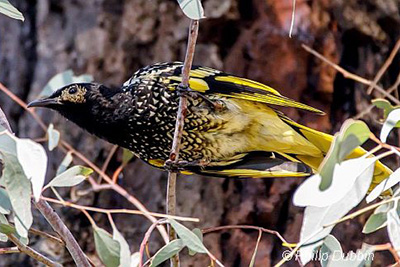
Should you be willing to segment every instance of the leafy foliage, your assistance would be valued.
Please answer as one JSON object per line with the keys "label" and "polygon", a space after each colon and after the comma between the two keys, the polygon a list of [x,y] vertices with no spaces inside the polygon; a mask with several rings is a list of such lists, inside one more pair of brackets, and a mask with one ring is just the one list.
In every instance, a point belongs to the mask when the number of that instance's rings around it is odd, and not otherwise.
{"label": "leafy foliage", "polygon": [[13,6],[12,6],[8,0],[0,0],[0,13],[2,13],[12,18],[24,21],[24,17],[22,13],[19,11]]}

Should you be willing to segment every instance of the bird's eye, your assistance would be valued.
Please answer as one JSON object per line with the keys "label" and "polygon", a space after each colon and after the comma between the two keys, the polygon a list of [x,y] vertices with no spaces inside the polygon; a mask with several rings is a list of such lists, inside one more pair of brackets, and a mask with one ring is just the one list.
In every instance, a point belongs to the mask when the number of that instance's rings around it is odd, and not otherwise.
{"label": "bird's eye", "polygon": [[74,94],[78,91],[77,90],[75,87],[71,87],[73,88],[70,88],[68,92],[70,93],[68,94]]}

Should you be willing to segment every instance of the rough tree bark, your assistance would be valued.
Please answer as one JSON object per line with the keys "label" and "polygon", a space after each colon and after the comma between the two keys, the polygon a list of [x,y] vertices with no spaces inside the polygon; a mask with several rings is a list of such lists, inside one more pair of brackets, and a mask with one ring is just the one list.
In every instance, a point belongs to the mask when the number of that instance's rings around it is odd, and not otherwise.
{"label": "rough tree bark", "polygon": [[[364,87],[345,79],[301,49],[302,42],[308,44],[330,59],[348,69],[369,78],[373,77],[400,35],[399,0],[328,0],[296,1],[296,20],[293,39],[288,38],[293,0],[203,0],[208,19],[202,21],[195,59],[195,63],[217,68],[268,84],[290,97],[310,104],[327,112],[327,116],[316,116],[291,110],[285,110],[292,118],[317,129],[329,132],[337,130],[343,120],[364,109],[368,102]],[[29,1],[13,1],[26,17],[25,24],[0,15],[0,81],[24,100],[34,99],[49,79],[57,73],[72,68],[77,73],[91,73],[96,81],[118,86],[138,68],[155,62],[181,60],[185,50],[188,20],[182,15],[175,1],[157,0],[77,0],[73,1],[33,0]],[[178,214],[195,216],[201,218],[200,228],[231,224],[250,224],[277,230],[289,241],[297,242],[302,218],[302,210],[291,205],[291,195],[301,180],[293,179],[265,180],[231,180],[181,176],[178,181]],[[120,183],[136,196],[152,211],[165,211],[166,174],[135,160],[125,170]],[[249,266],[258,232],[233,230],[228,232],[207,235],[205,240],[211,251],[228,266]],[[90,158],[101,164],[112,146],[89,135],[53,113],[40,110],[41,115],[47,122],[52,121],[68,141]],[[370,243],[383,243],[387,237],[383,231],[366,237],[359,232],[366,217],[361,217],[336,228],[334,232],[347,251],[359,248],[363,239]],[[44,134],[31,118],[1,93],[0,102],[18,136],[40,137]],[[79,238],[80,245],[97,264],[90,226],[85,217],[73,210],[60,208],[58,212]],[[141,217],[121,215],[114,217],[118,227],[131,245],[132,252],[137,251],[149,223]],[[86,205],[128,207],[127,202],[108,191],[78,197],[85,186],[80,186],[70,197]],[[257,258],[257,266],[267,266],[280,260],[283,249],[277,238],[265,235],[260,243]],[[32,239],[34,246],[65,262],[66,267],[71,264],[68,254],[46,241]],[[33,265],[25,256],[15,255],[1,255],[0,267],[15,264]],[[208,257],[196,256],[196,258],[182,257],[182,266],[208,266]],[[63,157],[61,152],[50,152],[49,180]],[[393,82],[399,70],[399,56],[382,81],[388,84]],[[389,264],[386,253],[378,253],[375,258],[376,262]],[[163,243],[157,238],[151,239],[150,248],[152,252]],[[121,154],[112,158],[110,172],[118,166]],[[94,215],[99,224],[109,229],[104,216]],[[376,115],[363,118],[377,128]],[[35,220],[45,227],[43,219],[38,215]]]}

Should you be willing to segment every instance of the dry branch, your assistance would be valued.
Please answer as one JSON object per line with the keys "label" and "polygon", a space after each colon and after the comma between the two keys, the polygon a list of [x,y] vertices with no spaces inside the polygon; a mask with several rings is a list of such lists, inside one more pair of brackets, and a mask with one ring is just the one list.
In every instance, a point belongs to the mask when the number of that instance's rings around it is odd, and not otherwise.
{"label": "dry branch", "polygon": [[[198,33],[199,24],[199,20],[191,20],[189,31],[188,44],[184,63],[182,71],[182,82],[178,87],[184,88],[188,88],[189,84],[189,76],[192,65]],[[179,104],[172,147],[169,160],[174,163],[178,163],[180,146],[184,126],[184,122],[187,109],[187,98],[183,93],[180,97]],[[167,208],[166,213],[170,215],[176,215],[176,185],[177,173],[175,172],[169,171],[168,178],[166,205]],[[175,267],[179,266],[179,259],[178,254],[171,259],[171,265]],[[172,227],[168,227],[170,240],[176,239],[176,234]]]}
{"label": "dry branch", "polygon": [[[50,267],[62,267],[62,265],[49,259],[43,255],[34,250],[28,246],[22,243],[16,236],[12,234],[8,234],[7,237],[8,235],[9,240],[17,246],[20,252],[24,253],[36,260]],[[81,265],[84,266],[86,265]]]}
{"label": "dry branch", "polygon": [[56,232],[61,236],[67,248],[75,262],[77,266],[82,266],[89,267],[91,266],[88,260],[77,242],[69,230],[58,215],[46,201],[42,199],[38,200],[40,201],[34,203],[38,209]]}

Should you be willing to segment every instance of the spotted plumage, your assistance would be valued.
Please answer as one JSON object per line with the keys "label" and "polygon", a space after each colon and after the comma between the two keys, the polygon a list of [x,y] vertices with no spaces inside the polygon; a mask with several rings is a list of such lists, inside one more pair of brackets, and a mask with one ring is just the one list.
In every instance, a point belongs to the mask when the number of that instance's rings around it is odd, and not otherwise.
{"label": "spotted plumage", "polygon": [[[263,84],[250,80],[233,76],[207,67],[195,66],[191,69],[189,84],[193,92],[188,94],[188,105],[179,158],[183,162],[182,167],[186,172],[193,172],[211,176],[232,177],[249,177],[256,178],[289,176],[294,177],[307,176],[317,170],[332,141],[332,136],[311,129],[294,122],[277,110],[278,106],[291,107],[321,114],[321,111],[283,96],[277,91]],[[182,81],[182,62],[156,64],[140,69],[119,88],[109,88],[100,84],[90,83],[72,84],[58,90],[47,98],[32,102],[29,106],[42,106],[54,109],[86,130],[110,142],[126,148],[151,165],[162,168],[170,153],[179,101],[179,94],[177,87]],[[376,182],[387,176],[390,171],[378,162],[376,172]],[[364,153],[361,149],[354,152],[353,156]]]}

